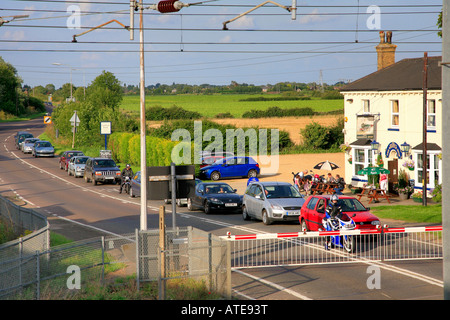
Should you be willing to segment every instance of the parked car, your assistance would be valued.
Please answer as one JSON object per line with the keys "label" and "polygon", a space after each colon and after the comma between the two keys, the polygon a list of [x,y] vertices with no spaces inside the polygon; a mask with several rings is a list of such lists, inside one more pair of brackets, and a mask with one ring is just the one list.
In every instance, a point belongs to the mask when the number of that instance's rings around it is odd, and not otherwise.
{"label": "parked car", "polygon": [[200,168],[202,168],[211,165],[218,160],[225,158],[225,156],[204,156],[206,157],[202,157],[201,160]]}
{"label": "parked car", "polygon": [[30,133],[26,131],[19,131],[14,137],[15,141],[15,145],[16,149],[21,150],[21,146],[23,142],[26,138],[32,138],[34,137],[33,134]]}
{"label": "parked car", "polygon": [[119,168],[114,161],[114,160],[106,158],[89,158],[86,163],[85,167],[84,178],[86,182],[93,182],[95,186],[98,182],[107,183],[120,183],[121,179],[121,172]]}
{"label": "parked car", "polygon": [[68,167],[70,159],[75,156],[84,156],[84,153],[81,151],[72,150],[70,151],[66,151],[61,154],[59,160],[59,165],[60,169],[68,170]]}
{"label": "parked car", "polygon": [[259,164],[251,157],[239,157],[229,157],[218,160],[209,166],[204,167],[200,169],[200,179],[205,180],[218,180],[223,178],[240,177],[256,177],[260,172]]}
{"label": "parked car", "polygon": [[[302,230],[313,231],[318,231],[320,228],[325,229],[321,223],[325,216],[325,209],[330,199],[331,195],[315,195],[309,197],[306,201],[301,210],[301,214],[299,218],[302,228]],[[353,197],[340,195],[338,203],[341,207],[344,214],[351,216],[356,225],[356,229],[376,229],[380,222],[379,218],[369,212],[369,209],[364,206],[360,201]],[[353,214],[357,214],[354,217]]]}
{"label": "parked car", "polygon": [[50,142],[41,140],[34,143],[32,149],[32,156],[36,157],[54,157],[54,152],[55,152],[54,148]]}
{"label": "parked car", "polygon": [[262,220],[264,224],[268,225],[275,221],[298,221],[301,208],[305,201],[303,197],[294,186],[286,182],[254,182],[249,184],[243,197],[243,205],[242,212],[244,220],[248,220],[251,218]]}
{"label": "parked car", "polygon": [[39,138],[26,138],[23,142],[21,148],[22,152],[25,153],[32,153],[32,150],[34,143],[40,140]]}
{"label": "parked car", "polygon": [[131,186],[129,195],[132,197],[140,197],[141,183],[141,172],[139,171],[135,173],[135,174],[131,181]]}
{"label": "parked car", "polygon": [[202,182],[197,184],[195,191],[195,195],[192,197],[187,199],[187,206],[190,211],[200,208],[203,209],[206,214],[208,214],[215,210],[228,211],[240,211],[242,206],[242,196],[236,193],[236,189],[232,189],[232,187],[225,183],[216,183]]}
{"label": "parked car", "polygon": [[84,176],[85,167],[86,163],[89,158],[88,156],[74,156],[70,158],[68,166],[68,174],[69,176],[73,175],[75,178]]}

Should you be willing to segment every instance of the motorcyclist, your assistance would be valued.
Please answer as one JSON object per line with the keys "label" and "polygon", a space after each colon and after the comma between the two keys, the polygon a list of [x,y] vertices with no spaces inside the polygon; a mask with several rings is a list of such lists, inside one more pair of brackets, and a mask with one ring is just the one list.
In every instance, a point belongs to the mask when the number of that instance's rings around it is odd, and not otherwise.
{"label": "motorcyclist", "polygon": [[[341,218],[342,216],[342,208],[338,203],[339,197],[335,194],[334,193],[331,197],[329,202],[325,210],[326,220],[325,224],[326,223],[331,223],[329,224],[333,225],[332,219],[333,220],[336,218]],[[331,237],[328,236],[326,240],[325,246],[326,250],[330,250],[331,244]]]}
{"label": "motorcyclist", "polygon": [[123,170],[121,174],[121,182],[120,186],[119,193],[122,193],[122,189],[125,182],[125,177],[129,177],[131,179],[133,176],[134,175],[132,170],[130,164],[127,164],[125,168]]}

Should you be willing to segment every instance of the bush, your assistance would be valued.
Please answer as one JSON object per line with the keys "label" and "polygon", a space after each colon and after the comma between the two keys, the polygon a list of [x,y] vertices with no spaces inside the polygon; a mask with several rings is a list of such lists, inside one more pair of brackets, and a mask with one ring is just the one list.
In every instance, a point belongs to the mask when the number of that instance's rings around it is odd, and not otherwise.
{"label": "bush", "polygon": [[276,106],[268,108],[267,110],[251,110],[243,113],[242,118],[255,118],[276,117],[280,117],[301,116],[311,116],[315,114],[314,110],[308,107],[304,108],[297,108],[283,109]]}
{"label": "bush", "polygon": [[203,116],[200,113],[186,110],[175,105],[169,108],[164,108],[160,106],[151,107],[146,109],[146,120],[160,121],[165,120],[189,119],[199,119]]}
{"label": "bush", "polygon": [[344,136],[342,131],[343,127],[343,118],[339,118],[335,126],[327,127],[321,125],[315,122],[308,125],[300,132],[303,138],[303,146],[308,147],[313,150],[325,150],[334,148],[338,149],[340,145],[344,143]]}

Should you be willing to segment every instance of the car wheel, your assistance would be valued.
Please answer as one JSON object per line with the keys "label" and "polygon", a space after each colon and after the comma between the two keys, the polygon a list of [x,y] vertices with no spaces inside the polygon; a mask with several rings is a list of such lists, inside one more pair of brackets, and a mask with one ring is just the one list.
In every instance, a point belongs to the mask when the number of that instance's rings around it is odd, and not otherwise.
{"label": "car wheel", "polygon": [[302,219],[301,222],[301,231],[310,231],[307,226],[305,219]]}
{"label": "car wheel", "polygon": [[189,211],[193,211],[194,209],[192,205],[192,201],[189,197],[187,200],[187,208]]}
{"label": "car wheel", "polygon": [[242,212],[243,220],[250,220],[250,217],[247,210],[246,206],[244,205],[242,208]]}
{"label": "car wheel", "polygon": [[205,214],[209,214],[211,213],[211,209],[210,205],[208,201],[206,201],[204,205],[204,210]]}
{"label": "car wheel", "polygon": [[256,177],[257,175],[257,171],[253,169],[249,171],[248,174],[248,178]]}
{"label": "car wheel", "polygon": [[271,221],[266,210],[263,210],[262,215],[262,220],[265,225],[270,225],[271,223]]}
{"label": "car wheel", "polygon": [[211,173],[211,180],[216,181],[220,179],[220,173],[217,171],[215,171]]}

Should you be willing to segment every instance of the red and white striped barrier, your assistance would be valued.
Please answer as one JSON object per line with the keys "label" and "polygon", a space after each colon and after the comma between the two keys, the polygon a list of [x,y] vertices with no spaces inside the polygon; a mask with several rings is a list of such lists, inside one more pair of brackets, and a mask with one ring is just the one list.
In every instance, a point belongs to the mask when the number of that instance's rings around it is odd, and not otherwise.
{"label": "red and white striped barrier", "polygon": [[311,237],[329,236],[350,235],[367,235],[371,234],[392,233],[414,233],[425,232],[442,231],[442,226],[432,226],[427,227],[423,227],[395,228],[390,228],[386,227],[374,229],[358,229],[342,231],[326,231],[304,232],[275,233],[252,234],[240,235],[232,235],[229,231],[226,236],[222,236],[221,238],[228,241],[251,240],[274,239],[296,238]]}

